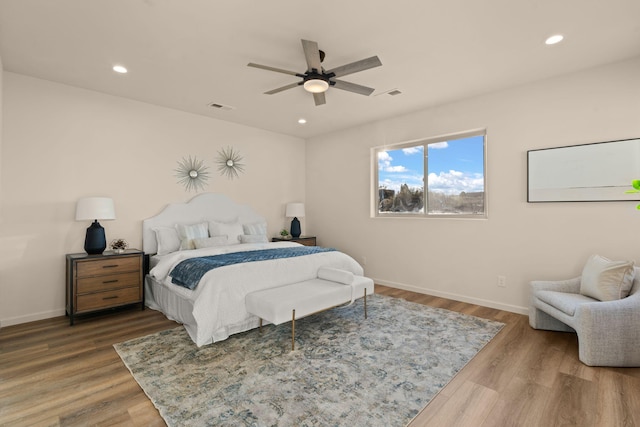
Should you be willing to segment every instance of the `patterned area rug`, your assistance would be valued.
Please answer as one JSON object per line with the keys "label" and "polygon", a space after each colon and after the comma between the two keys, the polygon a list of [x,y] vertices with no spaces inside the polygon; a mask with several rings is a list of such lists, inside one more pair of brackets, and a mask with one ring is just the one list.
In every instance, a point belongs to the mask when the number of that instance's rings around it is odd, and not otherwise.
{"label": "patterned area rug", "polygon": [[296,350],[291,352],[291,324],[264,326],[262,335],[257,329],[233,336],[224,341],[197,348],[184,329],[180,327],[114,345],[115,349],[169,426],[405,426],[453,377],[481,349],[499,332],[503,324],[385,296],[373,295],[368,300],[368,320],[364,319],[362,299],[348,307],[338,308],[296,321]]}

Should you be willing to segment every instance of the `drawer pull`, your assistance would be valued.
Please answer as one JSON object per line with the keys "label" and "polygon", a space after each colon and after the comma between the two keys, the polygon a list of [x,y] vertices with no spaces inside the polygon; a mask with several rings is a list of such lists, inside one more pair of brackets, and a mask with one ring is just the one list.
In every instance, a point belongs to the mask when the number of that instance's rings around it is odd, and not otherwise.
{"label": "drawer pull", "polygon": [[117,296],[111,296],[107,297],[103,297],[103,300],[117,299],[119,297]]}
{"label": "drawer pull", "polygon": [[102,282],[103,284],[114,283],[118,282],[118,279],[114,279],[112,280],[107,280]]}
{"label": "drawer pull", "polygon": [[111,265],[104,265],[103,268],[113,268],[118,267],[118,264],[115,264]]}

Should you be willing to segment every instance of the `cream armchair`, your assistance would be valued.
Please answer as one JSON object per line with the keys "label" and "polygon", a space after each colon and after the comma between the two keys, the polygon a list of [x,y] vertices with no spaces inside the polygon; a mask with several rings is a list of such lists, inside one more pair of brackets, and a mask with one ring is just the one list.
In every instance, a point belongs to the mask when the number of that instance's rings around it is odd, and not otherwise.
{"label": "cream armchair", "polygon": [[580,294],[580,277],[561,281],[531,281],[530,288],[529,324],[532,328],[556,331],[577,332],[579,347],[579,359],[588,366],[640,367],[640,268],[635,267],[635,276],[629,297],[612,301],[600,301]]}

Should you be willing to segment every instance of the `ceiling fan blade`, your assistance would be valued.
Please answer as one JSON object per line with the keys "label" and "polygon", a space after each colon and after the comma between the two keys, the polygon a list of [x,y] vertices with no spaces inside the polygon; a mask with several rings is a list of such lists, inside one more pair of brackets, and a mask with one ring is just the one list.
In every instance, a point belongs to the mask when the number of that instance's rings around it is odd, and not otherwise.
{"label": "ceiling fan blade", "polygon": [[333,87],[339,89],[368,96],[376,89],[368,87],[348,82],[340,80],[334,80],[335,84]]}
{"label": "ceiling fan blade", "polygon": [[326,104],[326,103],[325,93],[324,92],[320,93],[315,93],[313,94],[315,105],[317,106],[321,105]]}
{"label": "ceiling fan blade", "polygon": [[268,66],[252,63],[250,63],[246,66],[267,70],[282,73],[297,76],[303,77],[304,76],[298,74],[297,72],[293,71],[286,70]]}
{"label": "ceiling fan blade", "polygon": [[333,73],[336,77],[340,77],[344,76],[376,67],[383,65],[377,56],[372,56],[372,57],[337,67],[331,70],[326,71],[327,74]]}
{"label": "ceiling fan blade", "polygon": [[269,94],[269,95],[277,93],[296,87],[300,85],[302,83],[297,82],[278,88],[265,92],[263,93],[265,94]]}
{"label": "ceiling fan blade", "polygon": [[305,55],[306,60],[308,67],[308,71],[312,71],[313,68],[318,72],[322,72],[320,56],[319,50],[317,42],[302,39],[301,41]]}

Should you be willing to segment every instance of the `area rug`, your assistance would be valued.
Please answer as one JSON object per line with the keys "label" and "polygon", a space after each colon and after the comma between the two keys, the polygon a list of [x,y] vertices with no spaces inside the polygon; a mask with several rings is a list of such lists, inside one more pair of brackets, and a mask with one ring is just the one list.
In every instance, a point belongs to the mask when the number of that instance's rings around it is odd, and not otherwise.
{"label": "area rug", "polygon": [[364,319],[363,302],[359,300],[351,306],[334,309],[296,321],[296,351],[291,351],[291,324],[264,326],[262,334],[257,329],[233,336],[224,341],[198,348],[182,327],[176,328],[114,345],[117,352],[169,426],[405,426],[504,326],[500,323],[379,295],[368,297],[368,319]]}

